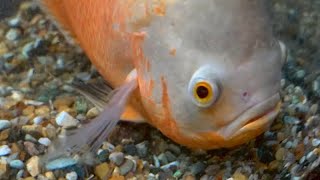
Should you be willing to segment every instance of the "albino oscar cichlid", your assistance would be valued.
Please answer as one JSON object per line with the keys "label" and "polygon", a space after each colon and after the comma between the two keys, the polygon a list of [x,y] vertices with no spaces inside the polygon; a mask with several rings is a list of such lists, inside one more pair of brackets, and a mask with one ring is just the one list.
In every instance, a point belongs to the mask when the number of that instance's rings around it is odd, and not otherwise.
{"label": "albino oscar cichlid", "polygon": [[59,138],[52,145],[51,152],[56,154],[89,152],[97,150],[116,125],[119,120],[149,123],[175,142],[193,149],[211,149],[231,147],[242,144],[259,135],[268,129],[278,113],[280,108],[280,98],[279,94],[282,65],[285,59],[285,46],[273,36],[266,9],[263,0],[39,0],[42,6],[52,17],[61,29],[73,38],[85,52],[104,79],[113,89],[112,93],[107,86],[80,84],[82,93],[101,109],[101,114],[89,122]]}

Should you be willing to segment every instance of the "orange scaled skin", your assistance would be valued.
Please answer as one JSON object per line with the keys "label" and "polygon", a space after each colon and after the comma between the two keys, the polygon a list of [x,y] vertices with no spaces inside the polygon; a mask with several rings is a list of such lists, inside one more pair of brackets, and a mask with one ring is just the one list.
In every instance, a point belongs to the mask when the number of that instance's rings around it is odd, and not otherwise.
{"label": "orange scaled skin", "polygon": [[[225,147],[230,147],[242,144],[262,133],[268,128],[269,123],[262,121],[262,124],[256,124],[246,133],[227,140],[215,132],[202,132],[186,134],[179,129],[175,119],[172,114],[171,104],[174,100],[168,96],[167,79],[175,77],[161,77],[161,83],[162,93],[161,102],[155,102],[145,97],[151,96],[155,87],[155,81],[152,76],[147,79],[142,77],[143,73],[140,67],[142,63],[148,69],[151,65],[144,56],[142,45],[146,35],[142,32],[136,32],[140,29],[149,24],[152,20],[153,16],[165,16],[167,3],[173,3],[174,0],[145,1],[131,0],[43,0],[42,3],[64,29],[71,34],[85,51],[91,61],[105,80],[115,88],[126,82],[125,79],[130,72],[135,68],[137,69],[137,78],[139,86],[131,100],[131,106],[143,116],[145,120],[157,128],[164,134],[176,142],[191,148],[211,149]],[[141,11],[140,6],[136,6],[138,1],[147,3]],[[176,50],[172,48],[171,53],[174,57]],[[279,106],[277,106],[275,111],[279,111]],[[140,14],[135,14],[138,9]],[[148,107],[148,111],[144,110]]]}

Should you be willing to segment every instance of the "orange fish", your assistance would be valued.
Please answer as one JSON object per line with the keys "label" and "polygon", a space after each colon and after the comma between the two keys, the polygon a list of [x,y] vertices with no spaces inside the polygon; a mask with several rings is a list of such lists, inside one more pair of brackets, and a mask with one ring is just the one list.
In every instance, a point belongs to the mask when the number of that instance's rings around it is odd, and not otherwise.
{"label": "orange fish", "polygon": [[212,149],[237,146],[244,143],[266,131],[280,110],[280,98],[279,94],[282,65],[285,59],[285,46],[274,38],[267,14],[262,0],[141,0],[41,0],[42,7],[58,22],[59,26],[79,43],[91,61],[106,81],[114,90],[106,100],[105,95],[110,91],[100,86],[81,85],[83,94],[87,97],[102,110],[101,114],[89,123],[56,140],[52,147],[54,153],[94,151],[99,147],[117,123],[119,119],[134,122],[146,122],[157,128],[165,135],[174,141],[190,148]]}

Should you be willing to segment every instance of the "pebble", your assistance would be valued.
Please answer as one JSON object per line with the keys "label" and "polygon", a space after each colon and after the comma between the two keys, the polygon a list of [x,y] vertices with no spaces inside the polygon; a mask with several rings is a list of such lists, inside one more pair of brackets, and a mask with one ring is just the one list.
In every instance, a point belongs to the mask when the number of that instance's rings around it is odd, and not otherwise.
{"label": "pebble", "polygon": [[8,170],[7,165],[7,161],[2,159],[0,161],[0,178],[1,178],[6,174]]}
{"label": "pebble", "polygon": [[39,155],[40,153],[40,152],[37,148],[35,144],[31,142],[26,141],[22,144],[24,144],[25,150],[26,152],[32,156],[35,155]]}
{"label": "pebble", "polygon": [[0,156],[5,156],[11,153],[11,150],[8,145],[3,145],[1,146],[0,147]]}
{"label": "pebble", "polygon": [[9,162],[9,166],[16,169],[23,169],[24,167],[24,163],[20,160],[16,159],[18,160],[13,160]]}
{"label": "pebble", "polygon": [[109,155],[109,160],[118,166],[119,166],[123,163],[124,159],[124,154],[121,152],[114,152]]}
{"label": "pebble", "polygon": [[66,180],[77,180],[78,178],[78,176],[76,172],[73,171],[66,174]]}
{"label": "pebble", "polygon": [[45,146],[49,146],[51,144],[51,140],[48,138],[39,138],[38,142],[43,145]]}
{"label": "pebble", "polygon": [[73,127],[77,126],[78,122],[78,121],[69,114],[67,112],[63,111],[59,113],[56,117],[56,123],[60,126],[64,127],[65,128]]}
{"label": "pebble", "polygon": [[175,154],[178,155],[182,152],[181,151],[180,147],[174,144],[169,144],[168,149]]}
{"label": "pebble", "polygon": [[315,139],[312,140],[312,144],[315,148],[316,147],[320,145],[320,140],[315,138]]}
{"label": "pebble", "polygon": [[144,141],[140,143],[135,145],[137,150],[138,155],[143,158],[144,157],[146,157],[148,152],[148,141]]}
{"label": "pebble", "polygon": [[37,117],[33,118],[33,120],[32,120],[35,125],[40,125],[43,121],[44,118],[41,116],[35,116]]}
{"label": "pebble", "polygon": [[178,167],[180,165],[179,161],[176,161],[169,163],[165,165],[161,166],[161,169],[168,169],[173,166]]}
{"label": "pebble", "polygon": [[169,162],[175,161],[177,158],[174,154],[169,151],[167,151],[165,152],[166,158],[167,158]]}
{"label": "pebble", "polygon": [[198,162],[196,163],[192,165],[191,164],[190,170],[193,175],[197,175],[202,172],[203,172],[206,167],[206,165],[202,162]]}
{"label": "pebble", "polygon": [[46,164],[46,169],[51,170],[61,169],[75,165],[77,162],[75,159],[71,158],[59,158],[61,159],[57,159],[50,162]]}
{"label": "pebble", "polygon": [[91,119],[99,115],[100,111],[99,110],[97,107],[92,107],[94,108],[89,109],[86,114],[86,117],[89,119]]}
{"label": "pebble", "polygon": [[25,141],[37,142],[36,138],[35,138],[29,134],[26,134],[24,140],[25,138]]}
{"label": "pebble", "polygon": [[11,127],[11,122],[7,120],[0,120],[0,131],[2,131],[3,130]]}
{"label": "pebble", "polygon": [[124,145],[124,152],[129,155],[133,155],[132,156],[137,154],[137,150],[135,145],[133,144],[128,144]]}
{"label": "pebble", "polygon": [[5,36],[7,40],[12,41],[17,40],[21,34],[21,31],[19,29],[15,28],[11,28],[6,34],[6,36]]}
{"label": "pebble", "polygon": [[161,153],[157,158],[159,161],[161,165],[169,164],[168,163],[168,161],[166,155],[163,153]]}
{"label": "pebble", "polygon": [[101,179],[105,179],[106,177],[109,173],[111,169],[110,168],[108,164],[109,163],[103,163],[98,165],[97,165],[94,170],[94,174],[100,178]]}
{"label": "pebble", "polygon": [[286,154],[286,149],[284,148],[279,148],[276,152],[275,156],[276,160],[280,161],[283,160]]}
{"label": "pebble", "polygon": [[40,172],[40,158],[38,156],[34,156],[32,157],[28,160],[26,164],[26,168],[32,177],[33,177],[37,176]]}
{"label": "pebble", "polygon": [[232,179],[235,180],[248,180],[248,177],[247,177],[243,174],[240,172],[237,171],[233,174]]}
{"label": "pebble", "polygon": [[120,167],[119,166],[120,172],[121,175],[125,175],[130,172],[133,168],[134,166],[134,162],[132,160],[128,159],[126,159],[126,160]]}

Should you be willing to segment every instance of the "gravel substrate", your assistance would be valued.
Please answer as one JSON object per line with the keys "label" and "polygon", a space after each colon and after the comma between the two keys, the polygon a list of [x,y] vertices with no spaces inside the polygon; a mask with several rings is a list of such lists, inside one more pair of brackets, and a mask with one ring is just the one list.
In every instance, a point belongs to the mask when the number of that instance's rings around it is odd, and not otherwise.
{"label": "gravel substrate", "polygon": [[76,126],[83,121],[93,118],[99,113],[97,109],[79,94],[69,85],[76,77],[86,81],[92,81],[100,78],[96,71],[79,48],[66,43],[67,41],[42,12],[29,1],[22,3],[17,13],[12,16],[0,21],[0,179],[27,179],[54,180],[99,179],[105,177],[112,179],[186,179],[190,180],[197,179],[205,180],[218,179],[240,180],[299,179],[320,179],[320,121],[319,110],[320,84],[320,42],[320,1],[316,0],[297,1],[283,0],[272,0],[268,2],[272,13],[274,31],[289,48],[288,60],[283,69],[283,74],[281,94],[283,102],[282,110],[269,131],[244,145],[231,149],[224,149],[209,151],[192,151],[171,141],[155,129],[145,124],[134,124],[121,122],[97,153],[98,163],[91,166],[79,164],[76,159],[64,158],[52,161],[45,166],[41,166],[40,157],[47,149],[51,142],[62,129]]}

